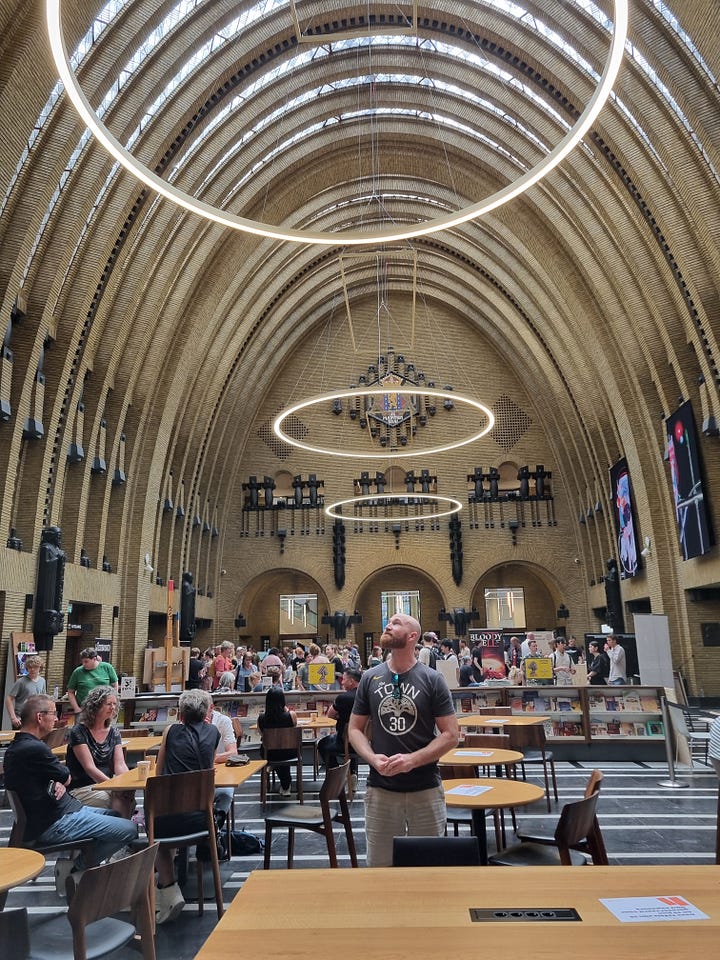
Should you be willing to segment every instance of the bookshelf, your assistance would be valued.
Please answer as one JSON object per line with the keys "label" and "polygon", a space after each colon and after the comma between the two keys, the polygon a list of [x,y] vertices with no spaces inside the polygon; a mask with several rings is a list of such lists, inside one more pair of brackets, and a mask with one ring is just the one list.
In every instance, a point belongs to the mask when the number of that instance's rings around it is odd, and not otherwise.
{"label": "bookshelf", "polygon": [[665,736],[660,703],[665,690],[656,686],[558,687],[551,684],[524,687],[468,688],[452,691],[457,713],[481,713],[484,707],[510,706],[514,715],[534,714],[549,717],[544,725],[547,738],[563,759],[614,759],[623,749],[639,759],[662,759]]}

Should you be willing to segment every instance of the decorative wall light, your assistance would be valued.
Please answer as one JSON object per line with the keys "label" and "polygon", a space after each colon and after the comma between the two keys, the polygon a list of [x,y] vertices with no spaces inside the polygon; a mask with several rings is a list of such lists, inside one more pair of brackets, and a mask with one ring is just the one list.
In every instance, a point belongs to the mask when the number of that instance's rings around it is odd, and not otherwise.
{"label": "decorative wall light", "polygon": [[[431,494],[426,494],[413,498],[385,493],[350,498],[330,504],[325,507],[325,513],[331,517],[343,519],[344,515],[340,511],[341,507],[351,505],[355,508],[361,509],[365,506],[395,506],[402,507],[402,515],[381,518],[388,521],[403,522],[419,519],[428,520],[450,515],[459,512],[462,508],[462,503],[454,498]],[[421,504],[424,501],[429,501],[436,504],[436,508],[430,513],[412,514],[406,509],[410,503]],[[443,505],[447,505],[447,509],[443,509]]]}

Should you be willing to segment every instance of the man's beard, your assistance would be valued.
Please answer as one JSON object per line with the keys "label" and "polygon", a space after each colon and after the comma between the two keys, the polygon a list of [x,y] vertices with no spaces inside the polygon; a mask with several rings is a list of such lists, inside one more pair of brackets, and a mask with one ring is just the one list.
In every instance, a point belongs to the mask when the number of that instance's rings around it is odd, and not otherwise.
{"label": "man's beard", "polygon": [[405,638],[400,638],[390,634],[382,633],[380,640],[380,644],[382,648],[388,650],[397,649],[401,649],[405,647]]}

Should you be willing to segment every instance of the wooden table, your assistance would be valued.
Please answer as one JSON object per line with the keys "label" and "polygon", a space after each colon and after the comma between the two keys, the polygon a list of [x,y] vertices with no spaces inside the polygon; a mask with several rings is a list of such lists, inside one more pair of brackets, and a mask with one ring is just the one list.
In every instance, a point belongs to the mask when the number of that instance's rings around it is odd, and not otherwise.
{"label": "wooden table", "polygon": [[[248,764],[229,767],[224,764],[215,765],[215,784],[216,788],[229,787],[237,788],[266,766],[266,760],[252,760]],[[147,780],[156,775],[155,768],[152,766],[147,779],[142,780],[136,767],[126,772],[102,782],[93,784],[93,790],[144,790]]]}
{"label": "wooden table", "polygon": [[[446,804],[451,808],[471,809],[472,818],[472,829],[479,842],[481,863],[487,864],[488,860],[486,827],[484,811],[490,809],[513,808],[530,804],[545,797],[544,788],[530,783],[509,778],[468,778],[443,780]],[[454,794],[450,791],[463,786],[474,788],[488,788],[476,795],[464,795]]]}
{"label": "wooden table", "polygon": [[440,758],[439,763],[449,765],[488,766],[494,765],[499,766],[516,763],[523,759],[523,754],[519,751],[504,749],[485,749],[479,748],[459,748],[448,752]]}
{"label": "wooden table", "polygon": [[[196,956],[196,960],[228,960],[242,943],[243,954],[271,960],[334,960],[340,943],[345,960],[437,960],[441,957],[476,957],[482,955],[550,960],[600,960],[651,957],[655,960],[676,960],[680,957],[713,957],[720,939],[720,869],[713,866],[640,866],[575,868],[551,867],[479,869],[469,868],[398,868],[253,871]],[[681,895],[709,916],[710,920],[682,922],[622,923],[599,902],[600,897],[666,896]],[[577,908],[581,922],[500,920],[473,924],[469,912],[474,907],[509,911],[518,908],[562,908]],[[315,902],[342,904],[342,909],[320,917],[313,910],[290,910],[278,924],[277,904],[293,903],[300,889],[312,889]],[[432,904],[428,903],[428,890],[432,890]]]}
{"label": "wooden table", "polygon": [[13,730],[0,730],[0,745],[5,745],[10,743],[14,738],[17,731]]}
{"label": "wooden table", "polygon": [[550,719],[548,716],[544,716],[532,714],[511,716],[510,715],[500,716],[477,714],[459,714],[457,719],[459,727],[480,727],[501,729],[506,726],[532,726],[541,724]]}
{"label": "wooden table", "polygon": [[0,910],[4,908],[7,892],[12,888],[38,876],[45,867],[45,857],[40,853],[30,849],[11,847],[0,847]]}
{"label": "wooden table", "polygon": [[[126,754],[133,753],[142,753],[144,757],[148,752],[153,751],[158,749],[162,741],[162,736],[143,736],[138,737],[122,739],[122,744],[125,750]],[[63,744],[52,749],[53,754],[62,758],[66,757],[67,744]]]}

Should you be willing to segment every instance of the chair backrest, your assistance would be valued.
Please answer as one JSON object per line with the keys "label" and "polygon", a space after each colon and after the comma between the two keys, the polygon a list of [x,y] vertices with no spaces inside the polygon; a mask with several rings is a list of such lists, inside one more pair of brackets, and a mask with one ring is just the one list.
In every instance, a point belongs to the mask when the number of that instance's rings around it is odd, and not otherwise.
{"label": "chair backrest", "polygon": [[130,739],[140,737],[145,737],[150,735],[149,728],[129,728],[127,729],[119,729],[118,732],[122,739]]}
{"label": "chair backrest", "polygon": [[506,726],[512,749],[522,751],[528,749],[533,749],[538,750],[544,753],[546,742],[546,736],[543,724],[538,723],[536,724]]}
{"label": "chair backrest", "polygon": [[325,779],[320,789],[319,796],[321,804],[327,803],[338,799],[345,792],[350,761],[334,767],[327,768]]}
{"label": "chair backrest", "polygon": [[595,826],[596,811],[599,794],[597,792],[588,797],[564,805],[555,832],[555,841],[559,850],[561,862],[565,865],[572,865],[569,850],[584,842],[591,840]]}
{"label": "chair backrest", "polygon": [[66,727],[59,727],[52,729],[43,739],[43,741],[51,750],[66,743],[68,731]]}
{"label": "chair backrest", "polygon": [[297,750],[299,753],[302,749],[302,728],[294,727],[276,728],[269,728],[262,731],[262,742],[266,752],[277,750]]}
{"label": "chair backrest", "polygon": [[600,792],[601,787],[604,776],[602,771],[596,769],[592,771],[584,792],[584,798],[587,798],[595,794]]}
{"label": "chair backrest", "polygon": [[507,734],[466,734],[464,741],[464,746],[469,748],[492,749],[510,749],[510,736]]}
{"label": "chair backrest", "polygon": [[479,710],[482,715],[491,716],[512,716],[512,708],[509,706],[494,706],[492,707],[480,707]]}
{"label": "chair backrest", "polygon": [[25,845],[23,840],[25,832],[27,820],[23,805],[18,794],[14,791],[6,789],[6,793],[14,818],[8,842],[8,847],[21,847]]}
{"label": "chair backrest", "polygon": [[210,769],[174,774],[152,776],[146,781],[144,802],[145,818],[148,829],[156,817],[205,810],[211,812],[214,798],[214,789],[215,769]]}
{"label": "chair backrest", "polygon": [[154,866],[159,844],[153,844],[132,855],[85,870],[76,885],[72,880],[68,882],[67,889],[69,902],[67,916],[72,928],[76,960],[80,960],[86,956],[85,929],[87,925],[103,918],[113,916],[122,910],[130,908],[134,911],[136,924],[140,933],[145,960],[154,960],[154,919],[151,908],[151,887],[154,883]]}
{"label": "chair backrest", "polygon": [[242,740],[243,734],[243,728],[241,719],[238,717],[232,717],[231,720],[233,731],[237,741],[237,745],[239,746]]}
{"label": "chair backrest", "polygon": [[475,765],[461,764],[444,764],[439,764],[441,779],[446,780],[473,778],[477,776],[477,768]]}
{"label": "chair backrest", "polygon": [[477,838],[473,836],[461,837],[408,837],[393,837],[393,866],[425,867],[444,866],[480,866],[480,852]]}

